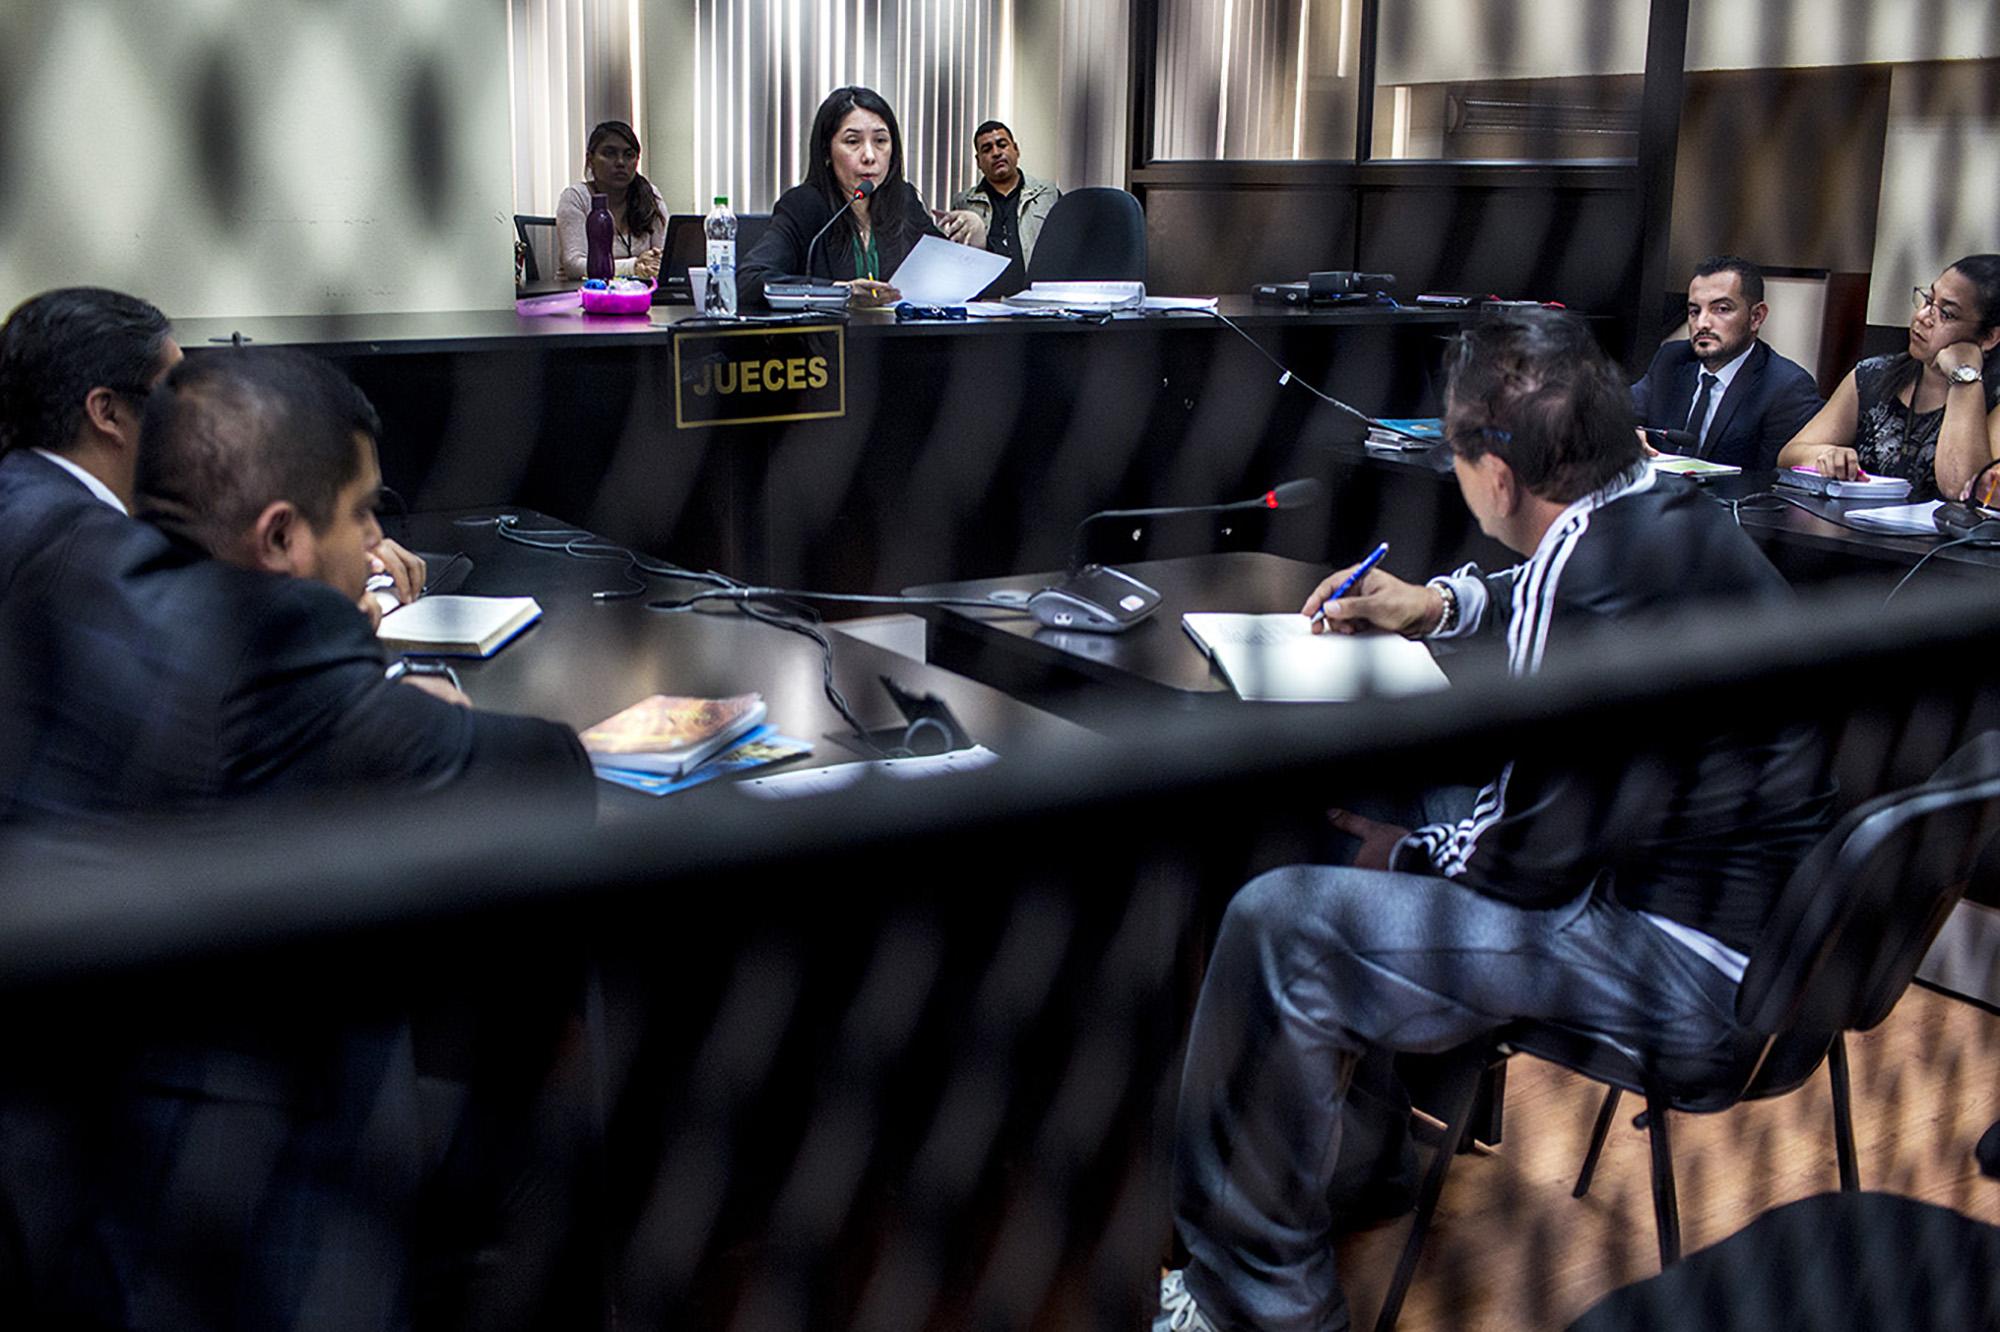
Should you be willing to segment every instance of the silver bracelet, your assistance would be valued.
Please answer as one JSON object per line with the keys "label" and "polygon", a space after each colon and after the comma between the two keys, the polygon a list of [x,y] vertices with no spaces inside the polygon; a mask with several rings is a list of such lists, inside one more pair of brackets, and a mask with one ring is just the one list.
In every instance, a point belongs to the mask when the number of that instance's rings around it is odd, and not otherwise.
{"label": "silver bracelet", "polygon": [[1449,633],[1456,627],[1459,617],[1459,603],[1455,590],[1447,580],[1441,578],[1430,581],[1427,585],[1439,593],[1443,608],[1438,624],[1422,637],[1428,638],[1440,637]]}

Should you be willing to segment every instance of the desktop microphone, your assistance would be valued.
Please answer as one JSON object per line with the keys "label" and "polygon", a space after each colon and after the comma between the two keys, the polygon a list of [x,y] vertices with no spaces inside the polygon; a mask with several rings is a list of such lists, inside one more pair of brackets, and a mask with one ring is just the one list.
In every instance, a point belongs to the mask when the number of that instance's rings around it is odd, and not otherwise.
{"label": "desktop microphone", "polygon": [[1120,570],[1096,564],[1079,566],[1084,531],[1091,522],[1105,518],[1148,518],[1168,515],[1218,513],[1256,509],[1279,510],[1304,508],[1320,502],[1325,487],[1316,479],[1304,478],[1287,481],[1251,499],[1216,504],[1099,511],[1083,519],[1072,538],[1071,574],[1060,583],[1039,590],[1027,598],[1027,609],[1038,622],[1053,629],[1106,633],[1122,632],[1152,616],[1161,603],[1161,593]]}
{"label": "desktop microphone", "polygon": [[828,230],[858,202],[871,196],[876,190],[875,181],[863,179],[856,187],[845,204],[830,217],[809,242],[804,266],[806,279],[811,282],[813,250]]}
{"label": "desktop microphone", "polygon": [[1282,483],[1254,498],[1232,502],[1198,505],[1105,510],[1090,514],[1078,524],[1073,534],[1071,564],[1073,570],[1082,565],[1082,536],[1090,524],[1101,519],[1149,518],[1175,515],[1230,512],[1255,509],[1282,510],[1305,508],[1317,504],[1323,496],[1324,487],[1318,479],[1301,478]]}

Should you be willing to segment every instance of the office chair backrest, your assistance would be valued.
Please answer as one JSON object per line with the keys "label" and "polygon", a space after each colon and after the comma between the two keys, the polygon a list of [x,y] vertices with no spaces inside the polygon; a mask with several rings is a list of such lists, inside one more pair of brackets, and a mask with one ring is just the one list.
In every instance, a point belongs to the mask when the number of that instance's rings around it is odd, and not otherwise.
{"label": "office chair backrest", "polygon": [[1098,280],[1145,281],[1147,270],[1147,249],[1144,214],[1137,200],[1125,190],[1094,186],[1062,194],[1046,218],[1026,271],[1030,281]]}
{"label": "office chair backrest", "polygon": [[1954,753],[1924,784],[1872,800],[1849,812],[1790,877],[1751,956],[1737,999],[1737,1019],[1753,1030],[1772,1034],[1794,1028],[1826,1032],[1869,1029],[1883,1020],[1901,995],[2000,826],[2000,732],[1987,732]]}
{"label": "office chair backrest", "polygon": [[514,220],[517,236],[528,248],[524,277],[529,283],[555,278],[557,266],[554,217],[516,214]]}

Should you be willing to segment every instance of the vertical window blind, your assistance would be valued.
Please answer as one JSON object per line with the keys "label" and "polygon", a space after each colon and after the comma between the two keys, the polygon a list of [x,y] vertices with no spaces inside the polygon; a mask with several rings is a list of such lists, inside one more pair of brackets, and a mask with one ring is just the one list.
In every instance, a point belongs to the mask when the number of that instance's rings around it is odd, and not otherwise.
{"label": "vertical window blind", "polygon": [[783,190],[804,179],[811,118],[826,93],[843,85],[863,84],[881,93],[895,110],[903,132],[906,173],[932,207],[940,207],[975,178],[971,132],[984,119],[1011,119],[1013,0],[695,0],[696,33],[689,74],[693,82],[694,151],[688,167],[697,201],[726,193],[739,211],[766,211]]}

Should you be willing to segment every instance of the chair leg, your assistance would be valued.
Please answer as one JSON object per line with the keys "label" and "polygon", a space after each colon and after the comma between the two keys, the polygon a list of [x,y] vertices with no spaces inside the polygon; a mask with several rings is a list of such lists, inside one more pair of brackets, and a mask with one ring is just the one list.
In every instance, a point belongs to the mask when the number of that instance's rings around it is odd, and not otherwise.
{"label": "chair leg", "polygon": [[1680,1258],[1680,1230],[1668,1126],[1669,1103],[1667,1097],[1648,1094],[1648,1128],[1652,1167],[1652,1186],[1662,1270],[1669,1267]]}
{"label": "chair leg", "polygon": [[1492,1060],[1469,1058],[1461,1069],[1454,1070],[1449,1103],[1450,1115],[1422,1185],[1410,1230],[1374,1327],[1377,1332],[1393,1332],[1406,1296],[1452,1160],[1468,1133],[1483,1073]]}
{"label": "chair leg", "polygon": [[1609,1086],[1598,1113],[1589,1145],[1581,1170],[1572,1192],[1573,1198],[1581,1199],[1587,1195],[1622,1093],[1617,1086]]}
{"label": "chair leg", "polygon": [[1836,1033],[1829,1051],[1828,1066],[1832,1092],[1836,1153],[1841,1189],[1848,1192],[1858,1191],[1860,1187],[1851,1113],[1849,1068],[1845,1050],[1844,1034]]}

